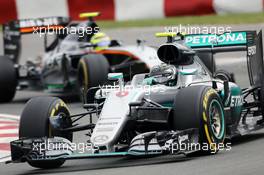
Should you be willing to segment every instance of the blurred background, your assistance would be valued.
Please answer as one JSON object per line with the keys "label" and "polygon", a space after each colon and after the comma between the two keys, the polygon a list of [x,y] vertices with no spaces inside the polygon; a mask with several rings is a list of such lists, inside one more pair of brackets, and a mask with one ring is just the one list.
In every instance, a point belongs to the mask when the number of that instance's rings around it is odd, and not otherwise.
{"label": "blurred background", "polygon": [[102,20],[112,20],[119,21],[141,19],[157,19],[178,16],[186,16],[192,15],[196,16],[214,14],[221,15],[225,14],[248,13],[259,13],[263,11],[263,0],[190,0],[186,1],[178,0],[105,0],[30,0],[0,0],[0,23],[4,23],[8,21],[16,19],[31,18],[51,16],[68,16],[75,20],[79,20],[79,13],[90,11],[99,11],[103,14],[97,19]]}

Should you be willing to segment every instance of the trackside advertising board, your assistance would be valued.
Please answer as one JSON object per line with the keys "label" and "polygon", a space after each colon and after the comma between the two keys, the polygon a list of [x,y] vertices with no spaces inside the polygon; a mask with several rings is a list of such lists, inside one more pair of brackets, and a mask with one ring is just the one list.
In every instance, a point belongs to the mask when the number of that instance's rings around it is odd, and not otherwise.
{"label": "trackside advertising board", "polygon": [[192,48],[201,47],[208,47],[227,46],[242,45],[246,45],[247,43],[247,33],[245,32],[232,32],[228,33],[224,33],[219,35],[217,34],[196,34],[186,35],[185,37],[185,41],[186,45]]}

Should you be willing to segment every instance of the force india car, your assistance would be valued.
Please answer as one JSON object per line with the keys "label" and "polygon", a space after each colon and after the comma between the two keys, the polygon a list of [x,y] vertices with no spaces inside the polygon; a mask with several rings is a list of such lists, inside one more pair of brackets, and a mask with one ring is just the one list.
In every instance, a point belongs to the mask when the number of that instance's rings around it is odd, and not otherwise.
{"label": "force india car", "polygon": [[[67,106],[61,99],[53,97],[37,97],[30,100],[22,112],[19,129],[19,140],[11,142],[11,155],[13,163],[28,162],[31,166],[41,168],[51,168],[60,167],[65,160],[72,159],[119,156],[157,156],[167,154],[184,154],[188,155],[196,152],[208,154],[215,154],[222,148],[231,146],[224,143],[225,139],[239,136],[264,127],[263,118],[264,105],[262,34],[254,31],[242,31],[218,35],[206,34],[179,36],[173,33],[160,33],[156,35],[169,38],[167,42],[158,48],[157,54],[162,64],[153,67],[149,73],[135,75],[131,82],[124,84],[123,73],[108,73],[108,79],[114,81],[113,86],[96,87],[90,88],[86,94],[87,99],[83,106],[88,111],[80,114],[71,114]],[[230,52],[233,51],[245,51],[247,56],[249,77],[251,86],[242,90],[233,80],[229,73],[225,71],[209,71],[208,67],[214,70],[214,54],[220,52]],[[82,131],[89,131],[84,142],[90,145],[90,150],[84,153],[75,152],[72,146],[73,132]],[[80,124],[79,120],[87,115],[89,122]],[[92,119],[94,115],[99,117],[95,125]],[[207,145],[206,149],[198,145]],[[57,144],[61,146],[53,146]]]}
{"label": "force india car", "polygon": [[[82,93],[82,89],[87,90],[88,88],[102,84],[107,80],[107,74],[110,72],[123,72],[127,82],[135,74],[146,72],[153,66],[161,63],[156,54],[156,49],[145,45],[143,41],[137,39],[137,44],[133,45],[122,45],[118,40],[112,40],[103,33],[98,32],[99,28],[93,18],[100,14],[96,13],[86,13],[80,14],[80,17],[89,19],[83,22],[71,22],[69,18],[61,17],[53,17],[34,19],[28,19],[12,21],[4,26],[4,50],[5,56],[1,56],[0,61],[0,102],[7,102],[12,100],[17,89],[21,90],[25,89],[34,90],[45,90],[51,93],[64,93],[75,94]],[[18,64],[21,44],[21,34],[34,34],[38,37],[44,37],[45,53],[41,58],[34,61],[28,61],[23,65]],[[55,35],[54,39],[51,37]]]}

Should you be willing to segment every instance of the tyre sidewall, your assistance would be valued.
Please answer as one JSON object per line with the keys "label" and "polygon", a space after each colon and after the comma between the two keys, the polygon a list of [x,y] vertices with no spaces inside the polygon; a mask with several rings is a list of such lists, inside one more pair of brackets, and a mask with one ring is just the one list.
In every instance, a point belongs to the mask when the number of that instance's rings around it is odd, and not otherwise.
{"label": "tyre sidewall", "polygon": [[[211,88],[206,88],[201,99],[200,111],[201,111],[199,115],[201,116],[200,135],[200,142],[202,145],[207,144],[211,147],[209,151],[213,151],[214,152],[218,151],[219,144],[223,143],[225,138],[226,126],[224,115],[224,108],[223,106],[220,98],[215,90]],[[214,133],[211,126],[211,119],[209,109],[210,111],[210,107],[213,102],[217,102],[220,106],[221,112],[222,113],[221,118],[221,126],[220,137],[217,137]]]}
{"label": "tyre sidewall", "polygon": [[[84,89],[85,94],[90,87],[96,87],[100,85],[103,85],[107,80],[107,76],[109,72],[109,64],[107,60],[103,55],[99,54],[88,54],[90,55],[83,56],[80,60],[78,65],[78,78],[77,76],[78,84],[78,88],[80,92],[80,94],[82,94],[81,89],[83,84],[84,84],[83,91]],[[80,82],[80,78],[81,79],[79,76],[82,76],[82,80],[84,82]]]}

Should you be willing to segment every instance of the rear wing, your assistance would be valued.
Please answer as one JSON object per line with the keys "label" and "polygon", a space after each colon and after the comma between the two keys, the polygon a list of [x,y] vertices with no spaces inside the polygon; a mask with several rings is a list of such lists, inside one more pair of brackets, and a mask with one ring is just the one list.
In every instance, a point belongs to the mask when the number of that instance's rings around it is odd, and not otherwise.
{"label": "rear wing", "polygon": [[263,54],[262,31],[258,33],[255,31],[234,31],[236,32],[224,33],[220,35],[212,34],[192,34],[184,36],[184,41],[186,45],[190,47],[198,53],[208,52],[212,53],[212,58],[215,53],[224,52],[245,51],[247,58],[247,64],[250,83],[253,86],[261,86],[264,76]]}
{"label": "rear wing", "polygon": [[247,32],[243,31],[239,32],[231,32],[220,34],[190,34],[185,36],[185,44],[192,48],[197,48],[216,47],[231,46],[246,45],[247,43]]}
{"label": "rear wing", "polygon": [[20,53],[21,42],[20,44],[21,36],[21,35],[26,34],[33,34],[37,32],[45,30],[46,31],[50,31],[56,29],[60,29],[66,26],[70,23],[70,19],[67,17],[44,17],[46,18],[27,19],[23,19],[19,20],[11,21],[3,25],[3,30],[4,50],[4,54],[10,57],[15,63],[18,62],[18,58]]}

